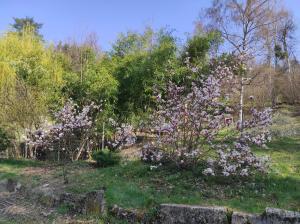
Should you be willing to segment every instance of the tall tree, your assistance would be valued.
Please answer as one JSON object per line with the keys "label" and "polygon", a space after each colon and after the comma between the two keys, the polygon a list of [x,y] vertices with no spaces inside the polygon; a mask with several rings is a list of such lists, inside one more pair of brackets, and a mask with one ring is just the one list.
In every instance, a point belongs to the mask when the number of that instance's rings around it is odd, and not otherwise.
{"label": "tall tree", "polygon": [[0,37],[0,56],[1,60],[0,65],[0,125],[10,132],[11,135],[22,135],[25,129],[31,129],[37,127],[44,121],[44,117],[47,113],[48,108],[56,107],[57,103],[56,99],[60,94],[58,90],[61,88],[63,80],[62,79],[63,72],[61,64],[57,59],[56,55],[52,48],[45,47],[39,37],[28,31],[24,31],[22,36],[15,32],[8,32]]}
{"label": "tall tree", "polygon": [[281,45],[283,52],[283,57],[285,60],[285,66],[290,74],[291,70],[290,57],[291,56],[293,45],[295,37],[296,26],[294,22],[294,20],[292,16],[288,11],[284,10],[283,10],[279,13],[281,14],[283,19],[282,19],[278,25],[277,32],[277,40],[278,40],[277,44]]}
{"label": "tall tree", "polygon": [[197,66],[202,68],[203,64],[207,64],[209,57],[209,53],[214,54],[217,50],[219,46],[222,42],[222,39],[219,32],[211,31],[213,32],[207,32],[203,31],[199,31],[197,32],[187,40],[187,42],[184,48],[183,55],[183,59],[184,59],[189,56],[189,61],[193,64],[197,65]]}
{"label": "tall tree", "polygon": [[[261,46],[260,44],[262,39],[259,33],[262,28],[268,29],[269,25],[274,23],[281,18],[270,16],[271,11],[269,5],[270,0],[214,0],[212,6],[206,10],[206,15],[209,21],[208,28],[218,30],[226,41],[228,45],[232,47],[234,53],[242,57],[245,62],[249,65],[254,58],[259,55]],[[243,135],[244,118],[243,106],[244,108],[244,87],[253,79],[249,70],[245,69],[241,74],[240,83],[240,107],[239,116],[241,135]]]}
{"label": "tall tree", "polygon": [[32,32],[36,35],[42,37],[42,35],[40,33],[40,29],[42,28],[43,24],[41,23],[37,23],[34,19],[33,17],[27,17],[27,16],[24,18],[13,18],[14,22],[12,25],[12,26],[16,32],[20,33],[24,31],[24,29],[29,28],[27,29],[32,29]]}
{"label": "tall tree", "polygon": [[117,111],[119,115],[127,118],[131,116],[143,113],[153,106],[153,87],[157,86],[161,87],[166,81],[166,70],[170,64],[177,62],[176,54],[177,50],[175,39],[170,32],[163,30],[155,33],[151,28],[147,28],[143,34],[129,32],[125,35],[121,35],[114,45],[111,52],[112,60],[114,63],[114,75],[119,83],[119,89],[117,99]]}
{"label": "tall tree", "polygon": [[64,86],[62,91],[66,98],[72,98],[78,105],[85,105],[87,101],[92,101],[98,104],[100,104],[103,99],[110,102],[114,101],[114,96],[116,92],[117,85],[117,81],[112,74],[112,68],[108,56],[101,52],[97,44],[97,38],[92,34],[87,36],[83,43],[59,43],[56,48],[56,52],[61,54],[63,63],[65,68],[64,81]]}

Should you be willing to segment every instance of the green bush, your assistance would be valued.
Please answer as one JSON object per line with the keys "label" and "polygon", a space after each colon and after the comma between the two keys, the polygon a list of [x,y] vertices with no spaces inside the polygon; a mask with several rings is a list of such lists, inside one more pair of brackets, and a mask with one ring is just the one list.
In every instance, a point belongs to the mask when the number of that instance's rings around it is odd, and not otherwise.
{"label": "green bush", "polygon": [[96,162],[98,167],[104,167],[113,166],[119,164],[121,159],[119,155],[120,154],[118,154],[107,149],[103,149],[105,150],[97,150],[92,153],[92,157]]}
{"label": "green bush", "polygon": [[6,132],[2,129],[0,127],[0,151],[5,151],[11,144],[10,138],[9,137]]}

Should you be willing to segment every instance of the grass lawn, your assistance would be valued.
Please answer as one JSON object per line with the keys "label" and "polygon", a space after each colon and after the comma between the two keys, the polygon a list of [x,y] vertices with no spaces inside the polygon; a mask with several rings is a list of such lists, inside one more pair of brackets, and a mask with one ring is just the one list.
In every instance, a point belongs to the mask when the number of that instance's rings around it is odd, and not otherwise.
{"label": "grass lawn", "polygon": [[[93,168],[88,162],[79,162],[68,165],[68,170],[69,184],[65,187],[68,192],[82,193],[102,188],[106,188],[106,198],[109,205],[117,204],[120,206],[128,208],[137,208],[143,210],[147,210],[161,203],[181,203],[203,205],[219,205],[238,210],[250,212],[261,212],[267,207],[275,207],[298,211],[300,211],[300,138],[280,138],[268,144],[269,149],[255,149],[256,153],[263,155],[269,155],[271,159],[270,173],[265,176],[257,176],[246,179],[234,179],[210,177],[203,176],[200,171],[179,171],[174,168],[161,168],[150,170],[149,165],[144,164],[139,161],[127,161],[118,166],[103,168]],[[22,160],[20,161],[6,160],[0,160],[0,179],[11,177],[18,177],[22,180],[34,185],[49,182],[62,183],[62,169],[58,166],[50,166],[46,163]],[[31,168],[34,170],[45,166],[49,170],[46,175],[41,172],[24,172],[24,170]]]}

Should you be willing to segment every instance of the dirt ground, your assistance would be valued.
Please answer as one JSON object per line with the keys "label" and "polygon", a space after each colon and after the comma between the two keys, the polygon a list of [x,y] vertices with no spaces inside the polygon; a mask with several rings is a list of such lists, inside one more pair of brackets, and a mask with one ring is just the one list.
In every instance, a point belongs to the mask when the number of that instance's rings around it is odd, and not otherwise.
{"label": "dirt ground", "polygon": [[12,193],[2,190],[0,193],[0,223],[49,223],[47,216],[51,215],[52,211],[49,209],[44,208],[25,199],[25,198],[22,194],[14,192]]}
{"label": "dirt ground", "polygon": [[[55,208],[44,207],[39,203],[37,203],[27,197],[25,197],[25,193],[21,191],[9,192],[6,188],[6,180],[0,181],[0,224],[49,224],[47,223],[56,224],[86,223],[90,224],[95,223],[100,223],[94,220],[83,220],[75,215],[63,215],[59,214]],[[26,172],[40,172],[39,168],[31,168],[24,171]]]}

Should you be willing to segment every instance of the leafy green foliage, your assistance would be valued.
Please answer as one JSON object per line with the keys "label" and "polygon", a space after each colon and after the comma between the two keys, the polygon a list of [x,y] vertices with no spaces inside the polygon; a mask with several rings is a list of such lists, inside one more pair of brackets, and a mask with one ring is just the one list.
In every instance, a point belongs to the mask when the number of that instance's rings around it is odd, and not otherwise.
{"label": "leafy green foliage", "polygon": [[[111,52],[107,53],[101,52],[97,47],[95,40],[91,38],[80,44],[74,43],[61,43],[54,47],[46,45],[36,33],[41,28],[41,24],[36,23],[32,18],[16,19],[14,26],[17,32],[9,32],[0,37],[0,90],[1,94],[0,101],[5,106],[0,109],[1,123],[11,126],[13,132],[39,127],[43,121],[42,117],[51,117],[51,112],[60,110],[65,100],[70,98],[81,107],[90,101],[102,106],[103,112],[97,119],[99,128],[109,117],[128,122],[140,123],[141,117],[146,118],[148,113],[156,106],[153,96],[154,88],[164,92],[167,83],[171,80],[177,83],[183,83],[188,72],[182,64],[181,58],[177,56],[179,52],[177,41],[170,31],[163,29],[157,32],[150,28],[145,29],[144,34],[129,32],[125,34],[121,34],[119,38],[113,45]],[[214,38],[209,35],[203,36],[187,45],[192,53],[192,47],[196,49],[195,57],[199,63],[206,64],[207,59],[206,55]],[[24,29],[28,25],[33,29]],[[20,112],[24,116],[19,116]]]}
{"label": "leafy green foliage", "polygon": [[94,102],[99,105],[102,105],[104,112],[101,116],[101,120],[107,119],[107,114],[112,114],[112,107],[114,106],[116,98],[118,83],[112,73],[112,65],[111,61],[107,56],[103,55],[100,58],[100,52],[90,43],[84,43],[80,45],[75,43],[73,44],[66,44],[57,46],[57,52],[59,52],[61,56],[60,60],[61,60],[64,66],[64,74],[63,76],[64,84],[61,90],[62,93],[65,98],[70,98],[75,101],[78,105],[82,106],[87,102]]}
{"label": "leafy green foliage", "polygon": [[143,34],[131,33],[130,32],[125,35],[121,35],[114,45],[111,54],[114,65],[114,75],[119,83],[117,99],[117,113],[126,117],[135,114],[148,111],[153,105],[153,87],[165,85],[166,77],[171,75],[166,70],[171,63],[176,63],[176,53],[177,49],[175,39],[171,34],[172,33],[163,30],[157,33],[155,33],[152,29],[148,28]]}
{"label": "leafy green foliage", "polygon": [[208,61],[208,53],[215,48],[218,48],[222,41],[220,33],[214,31],[207,33],[203,33],[197,34],[193,36],[188,40],[184,49],[182,57],[182,61],[184,58],[189,57],[190,59],[190,63],[191,63],[200,67],[203,67]]}
{"label": "leafy green foliage", "polygon": [[92,157],[96,162],[98,167],[105,167],[117,165],[119,164],[121,159],[119,155],[118,154],[107,149],[103,149],[105,150],[97,150],[92,153]]}
{"label": "leafy green foliage", "polygon": [[11,144],[10,138],[6,132],[0,127],[0,151],[5,151]]}
{"label": "leafy green foliage", "polygon": [[277,45],[274,46],[274,51],[275,57],[279,59],[280,60],[282,60],[286,58],[287,56],[286,52],[284,52],[281,46],[277,44]]}
{"label": "leafy green foliage", "polygon": [[39,125],[41,121],[41,117],[47,115],[47,108],[51,108],[51,105],[56,105],[56,99],[61,97],[59,91],[62,84],[62,68],[60,63],[57,59],[51,47],[47,48],[41,40],[31,31],[25,31],[21,35],[13,32],[5,33],[0,39],[0,101],[1,105],[0,112],[0,121],[11,129],[15,133],[26,128],[30,129]]}
{"label": "leafy green foliage", "polygon": [[33,30],[34,34],[41,37],[41,34],[39,32],[43,25],[44,24],[35,22],[33,17],[26,17],[24,18],[13,18],[14,20],[14,24],[13,22],[12,26],[15,30],[17,32],[21,34],[25,29],[29,29]]}

